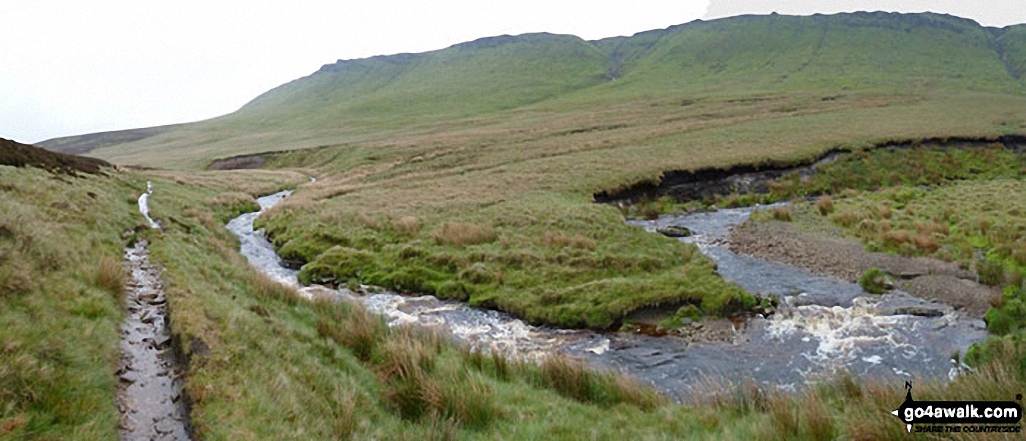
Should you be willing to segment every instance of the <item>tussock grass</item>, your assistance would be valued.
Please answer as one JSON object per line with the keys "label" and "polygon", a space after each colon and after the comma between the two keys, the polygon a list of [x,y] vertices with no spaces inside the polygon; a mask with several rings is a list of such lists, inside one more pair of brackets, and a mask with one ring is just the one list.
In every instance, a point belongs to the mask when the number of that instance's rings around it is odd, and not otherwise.
{"label": "tussock grass", "polygon": [[351,306],[352,310],[348,311],[338,307],[325,307],[327,314],[318,321],[317,326],[318,333],[335,341],[340,345],[350,348],[356,357],[362,361],[369,361],[386,332],[387,327],[381,317],[373,315],[358,306]]}
{"label": "tussock grass", "polygon": [[93,272],[92,283],[98,288],[106,290],[113,295],[115,299],[120,300],[124,292],[128,275],[120,261],[110,256],[105,256],[101,258]]}
{"label": "tussock grass", "polygon": [[772,218],[779,221],[783,221],[787,222],[791,221],[791,212],[789,208],[785,207],[774,207],[771,212]]}
{"label": "tussock grass", "polygon": [[624,376],[606,372],[593,371],[582,362],[560,355],[553,355],[545,359],[540,366],[539,373],[546,386],[566,396],[582,402],[591,403],[602,406],[611,406],[622,403],[633,405],[643,409],[652,409],[663,403],[663,399],[636,381]]}
{"label": "tussock grass", "polygon": [[439,244],[450,244],[459,247],[489,243],[496,239],[496,234],[490,225],[482,225],[466,223],[449,223],[447,222],[438,227],[430,236]]}
{"label": "tussock grass", "polygon": [[410,234],[415,234],[420,230],[421,226],[420,222],[415,216],[402,216],[392,221],[392,225],[395,230],[401,233]]}
{"label": "tussock grass", "polygon": [[834,206],[832,198],[829,196],[821,196],[817,201],[817,207],[821,215],[826,216],[834,212]]}

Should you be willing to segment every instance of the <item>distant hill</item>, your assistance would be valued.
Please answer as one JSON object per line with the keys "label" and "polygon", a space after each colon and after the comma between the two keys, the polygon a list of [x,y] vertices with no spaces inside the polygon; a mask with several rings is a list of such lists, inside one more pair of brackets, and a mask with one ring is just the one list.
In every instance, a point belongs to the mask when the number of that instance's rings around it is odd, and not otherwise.
{"label": "distant hill", "polygon": [[60,138],[39,143],[56,151],[85,153],[132,163],[160,163],[162,153],[175,165],[197,166],[210,159],[244,153],[307,147],[358,139],[373,133],[461,119],[488,117],[538,105],[559,109],[579,109],[663,95],[735,96],[804,91],[852,91],[900,94],[963,91],[1021,95],[1026,89],[1026,24],[1001,29],[984,27],[971,20],[939,14],[853,13],[824,16],[745,16],[690,23],[624,37],[587,41],[569,35],[533,34],[485,38],[426,53],[393,55],[340,61],[260,95],[232,114],[196,123]]}

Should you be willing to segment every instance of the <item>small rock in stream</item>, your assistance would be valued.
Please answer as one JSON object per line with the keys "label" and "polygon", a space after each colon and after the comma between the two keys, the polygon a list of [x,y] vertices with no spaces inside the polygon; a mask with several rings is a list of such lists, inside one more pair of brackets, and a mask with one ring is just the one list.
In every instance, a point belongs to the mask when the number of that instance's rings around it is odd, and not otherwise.
{"label": "small rock in stream", "polygon": [[663,235],[668,237],[675,238],[689,237],[693,234],[691,230],[685,227],[681,226],[669,225],[671,226],[662,227],[657,229],[656,232]]}
{"label": "small rock in stream", "polygon": [[946,314],[945,308],[941,305],[906,305],[904,306],[886,306],[880,307],[877,311],[879,315],[887,316],[900,315],[908,315],[924,317],[940,317]]}

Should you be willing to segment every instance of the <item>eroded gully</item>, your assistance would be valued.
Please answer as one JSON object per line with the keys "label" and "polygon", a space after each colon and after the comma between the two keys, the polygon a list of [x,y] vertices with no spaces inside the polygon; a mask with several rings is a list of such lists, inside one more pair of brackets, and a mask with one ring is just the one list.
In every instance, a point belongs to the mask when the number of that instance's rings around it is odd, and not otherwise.
{"label": "eroded gully", "polygon": [[[986,337],[984,322],[966,317],[945,305],[927,302],[897,291],[881,296],[865,296],[857,285],[816,275],[792,266],[733,253],[723,243],[730,229],[746,220],[753,208],[721,210],[717,212],[664,217],[653,221],[631,222],[650,231],[669,224],[689,227],[696,235],[680,240],[691,241],[717,262],[720,275],[753,293],[776,294],[785,301],[770,318],[758,317],[729,328],[729,335],[720,342],[692,342],[678,337],[657,337],[631,333],[605,333],[532,326],[505,313],[472,308],[460,302],[440,300],[432,296],[410,297],[388,292],[358,296],[344,289],[336,290],[320,286],[300,287],[294,270],[286,268],[262,232],[253,230],[253,220],[288,195],[287,191],[257,199],[262,211],[238,216],[227,227],[242,240],[241,252],[255,267],[282,282],[297,287],[307,298],[322,296],[359,301],[370,310],[385,316],[390,325],[410,324],[442,330],[461,343],[500,351],[510,357],[536,360],[550,353],[559,352],[586,359],[593,365],[631,374],[676,399],[686,399],[711,382],[750,382],[791,391],[840,370],[876,379],[947,378],[958,374],[962,367],[953,364],[951,355]],[[895,315],[898,306],[917,305],[935,312],[933,317]]]}

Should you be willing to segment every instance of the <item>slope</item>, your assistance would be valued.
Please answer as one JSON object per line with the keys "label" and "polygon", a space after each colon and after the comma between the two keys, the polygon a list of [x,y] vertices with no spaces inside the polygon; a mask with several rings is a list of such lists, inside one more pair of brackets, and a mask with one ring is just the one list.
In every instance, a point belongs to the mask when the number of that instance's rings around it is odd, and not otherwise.
{"label": "slope", "polygon": [[504,124],[526,113],[587,114],[610,105],[677,96],[746,98],[755,95],[815,92],[927,96],[963,92],[1021,95],[1024,90],[1017,73],[1026,62],[1021,28],[1001,30],[983,27],[970,20],[935,14],[856,13],[808,17],[772,16],[744,16],[706,22],[698,21],[661,30],[590,42],[572,36],[536,34],[487,38],[437,51],[341,61],[261,95],[235,113],[207,121],[158,130],[130,132],[140,139],[97,141],[97,137],[54,139],[41,145],[61,150],[93,148],[92,155],[125,163],[177,167],[203,167],[213,158],[266,151],[385,140],[403,134],[435,132]]}

